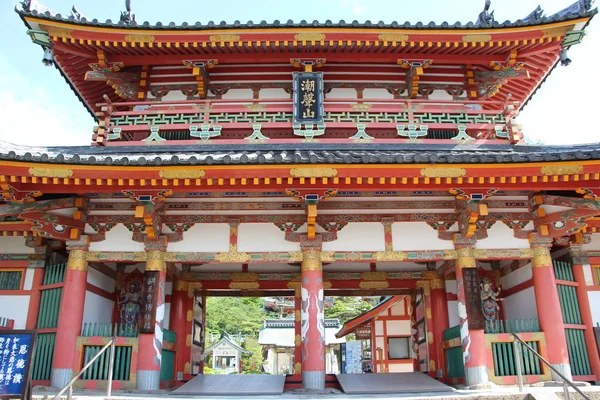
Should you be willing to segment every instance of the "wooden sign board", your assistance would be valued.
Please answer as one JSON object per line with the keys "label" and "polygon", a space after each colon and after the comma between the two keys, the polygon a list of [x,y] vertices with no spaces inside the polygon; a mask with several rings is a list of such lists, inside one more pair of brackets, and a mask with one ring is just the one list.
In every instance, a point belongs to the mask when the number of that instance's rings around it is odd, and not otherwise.
{"label": "wooden sign board", "polygon": [[152,334],[155,332],[156,318],[156,310],[157,298],[160,294],[159,281],[159,271],[145,271],[143,279],[142,302],[141,301],[142,307],[140,314],[140,319],[139,332],[142,333]]}
{"label": "wooden sign board", "polygon": [[481,307],[481,295],[480,280],[478,272],[476,268],[462,268],[463,276],[463,281],[465,292],[466,302],[465,306],[467,311],[469,328],[471,330],[480,330],[484,329],[484,319]]}

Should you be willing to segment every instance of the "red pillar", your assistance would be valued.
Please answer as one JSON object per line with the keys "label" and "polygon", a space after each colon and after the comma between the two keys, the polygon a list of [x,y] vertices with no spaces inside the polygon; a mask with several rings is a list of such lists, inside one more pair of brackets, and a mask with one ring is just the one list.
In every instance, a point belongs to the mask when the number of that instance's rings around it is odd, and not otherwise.
{"label": "red pillar", "polygon": [[63,288],[58,323],[58,328],[55,341],[55,351],[52,365],[51,386],[57,388],[61,388],[67,385],[78,367],[79,360],[73,359],[76,352],[77,339],[81,332],[86,289],[88,264],[86,259],[89,242],[89,237],[83,235],[80,240],[67,242],[67,248],[69,252],[66,275]]}
{"label": "red pillar", "polygon": [[[530,240],[534,255],[532,262],[533,281],[536,299],[536,305],[541,329],[544,333],[548,351],[547,358],[550,363],[570,380],[572,376],[570,366],[564,325],[556,281],[554,273],[552,260],[549,247],[552,245],[552,239],[538,236],[537,234],[530,234]],[[559,380],[557,376],[553,376],[553,380]]]}
{"label": "red pillar", "polygon": [[[186,358],[186,347],[186,340],[188,332],[187,328],[188,310],[188,292],[187,294],[188,285],[186,281],[178,279],[173,286],[173,292],[170,313],[170,329],[176,334],[177,342],[176,356],[175,365],[176,379],[180,380],[185,372],[185,367],[186,361],[189,366],[189,357]],[[190,322],[192,316],[190,314]]]}
{"label": "red pillar", "polygon": [[443,331],[449,328],[449,321],[446,297],[446,291],[445,284],[443,279],[436,279],[431,281],[430,285],[431,289],[431,313],[433,320],[433,345],[434,351],[431,355],[430,368],[431,372],[436,372],[436,377],[441,378],[445,375],[445,366],[443,350],[441,346],[443,339]]}
{"label": "red pillar", "polygon": [[[140,332],[138,340],[139,346],[136,386],[138,390],[158,390],[160,387],[160,374],[162,355],[162,347],[163,335],[162,330],[164,314],[165,300],[166,268],[166,264],[164,260],[164,252],[166,249],[166,237],[161,240],[154,242],[146,242],[146,251],[147,257],[144,280],[145,287],[143,293],[145,293],[148,286],[146,280],[150,273],[157,272],[152,276],[157,279],[152,283],[156,286],[156,291],[152,297],[153,305],[152,310],[155,314],[155,322],[149,333],[140,333],[147,328],[144,323],[145,317],[141,318]],[[146,312],[143,308],[142,313]]]}
{"label": "red pillar", "polygon": [[301,324],[301,315],[302,303],[301,290],[296,288],[295,293],[295,316],[294,318],[295,322],[294,326],[295,330],[295,341],[294,362],[294,366],[293,375],[301,374],[302,370],[302,353]]}
{"label": "red pillar", "polygon": [[576,289],[582,323],[586,326],[584,333],[588,356],[592,372],[596,381],[600,381],[600,357],[598,353],[595,335],[594,331],[594,327],[588,295],[586,287],[585,277],[582,264],[577,264],[573,263],[573,271],[574,277],[578,285]]}
{"label": "red pillar", "polygon": [[303,388],[321,390],[325,388],[325,340],[324,307],[323,276],[320,250],[303,248],[303,259],[301,269],[301,328],[302,350],[302,372]]}
{"label": "red pillar", "polygon": [[463,358],[465,369],[465,379],[467,386],[484,385],[490,381],[487,373],[487,369],[484,333],[482,329],[473,329],[469,327],[469,318],[467,310],[467,302],[465,286],[464,273],[464,269],[476,269],[476,261],[474,257],[475,240],[465,239],[459,235],[455,235],[454,242],[457,250],[456,273],[458,312],[460,323],[460,332],[463,351]]}
{"label": "red pillar", "polygon": [[26,324],[26,329],[31,330],[37,328],[37,323],[39,311],[41,296],[41,292],[40,287],[42,286],[44,278],[44,269],[40,268],[35,268],[33,271],[34,275],[33,279],[28,312]]}

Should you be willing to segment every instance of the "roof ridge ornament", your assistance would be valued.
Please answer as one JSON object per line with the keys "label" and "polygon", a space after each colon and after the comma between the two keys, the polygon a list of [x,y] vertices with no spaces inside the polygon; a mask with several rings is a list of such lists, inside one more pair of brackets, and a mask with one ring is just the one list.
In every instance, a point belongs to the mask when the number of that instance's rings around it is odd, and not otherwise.
{"label": "roof ridge ornament", "polygon": [[544,11],[539,4],[534,10],[523,19],[523,21],[530,23],[535,23],[540,21],[543,17]]}
{"label": "roof ridge ornament", "polygon": [[48,12],[53,15],[57,14],[56,13],[55,11],[45,6],[41,5],[38,1],[39,0],[24,0],[20,3],[21,5],[23,10],[30,13],[34,11],[35,11],[39,14],[43,14],[47,12]]}
{"label": "roof ridge ornament", "polygon": [[75,4],[72,7],[71,11],[71,15],[75,21],[81,21],[82,19],[86,19],[86,17],[80,12]]}
{"label": "roof ridge ornament", "polygon": [[592,7],[595,1],[596,0],[578,0],[568,7],[552,15],[551,18],[561,18],[569,16],[569,14],[577,14],[589,12]]}
{"label": "roof ridge ornament", "polygon": [[120,22],[121,22],[126,25],[130,25],[135,22],[136,22],[135,18],[135,14],[132,12],[131,1],[132,0],[127,0],[125,1],[126,11],[122,11],[120,17]]}
{"label": "roof ridge ornament", "polygon": [[485,0],[485,4],[484,9],[479,15],[477,20],[476,25],[481,26],[487,27],[491,27],[495,21],[494,16],[494,11],[489,12],[489,10],[491,6],[491,0]]}

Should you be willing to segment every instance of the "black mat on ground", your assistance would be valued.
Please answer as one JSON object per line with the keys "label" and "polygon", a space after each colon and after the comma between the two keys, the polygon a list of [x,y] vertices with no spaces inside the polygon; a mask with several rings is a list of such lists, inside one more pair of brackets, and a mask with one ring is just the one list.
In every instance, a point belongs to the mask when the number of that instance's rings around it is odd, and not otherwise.
{"label": "black mat on ground", "polygon": [[395,393],[415,393],[438,392],[446,392],[453,391],[454,389],[420,372],[412,373],[391,373],[343,374],[335,375],[344,392],[348,394],[372,394]]}
{"label": "black mat on ground", "polygon": [[278,395],[283,393],[285,381],[285,376],[281,375],[199,375],[194,378],[170,394],[176,395],[272,395]]}

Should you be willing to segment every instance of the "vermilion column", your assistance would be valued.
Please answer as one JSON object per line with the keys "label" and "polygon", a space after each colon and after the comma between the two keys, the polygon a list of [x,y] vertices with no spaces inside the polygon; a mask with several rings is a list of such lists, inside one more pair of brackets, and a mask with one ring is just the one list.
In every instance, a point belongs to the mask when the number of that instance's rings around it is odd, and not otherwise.
{"label": "vermilion column", "polygon": [[302,351],[302,379],[304,388],[321,390],[325,388],[325,341],[323,276],[320,250],[308,248],[302,248],[303,258],[301,269],[301,329]]}
{"label": "vermilion column", "polygon": [[600,357],[598,353],[594,331],[594,327],[588,295],[586,288],[587,286],[583,269],[583,263],[588,264],[587,255],[581,249],[581,245],[571,245],[571,251],[573,263],[573,272],[575,280],[578,284],[576,289],[582,323],[586,326],[584,333],[589,361],[592,372],[595,376],[596,381],[600,381]]}
{"label": "vermilion column", "polygon": [[44,278],[44,269],[40,268],[35,268],[33,271],[34,274],[31,293],[30,298],[27,318],[26,325],[26,329],[31,330],[37,328],[37,323],[40,304],[41,296],[41,292],[40,287],[42,286]]}
{"label": "vermilion column", "polygon": [[301,291],[299,288],[295,290],[295,314],[294,318],[295,324],[294,323],[295,331],[295,342],[294,363],[294,367],[293,374],[301,374],[302,370],[302,350],[301,327],[302,327],[301,320],[302,299],[301,295]]}
{"label": "vermilion column", "polygon": [[467,302],[464,275],[464,269],[476,269],[476,261],[474,257],[474,251],[475,241],[463,238],[456,234],[454,241],[457,252],[456,269],[457,296],[458,308],[458,314],[460,322],[460,331],[463,354],[463,358],[465,369],[465,379],[467,386],[487,384],[489,380],[487,370],[485,346],[485,338],[483,329],[473,330],[469,330],[469,319],[467,311]]}
{"label": "vermilion column", "polygon": [[89,245],[89,236],[82,236],[79,241],[67,241],[67,248],[69,252],[66,275],[63,288],[58,323],[58,328],[55,341],[55,349],[52,367],[51,386],[55,388],[61,388],[67,385],[75,372],[79,360],[73,359],[76,352],[77,339],[81,332],[86,289],[88,264],[86,258]]}
{"label": "vermilion column", "polygon": [[[544,333],[548,351],[547,357],[550,364],[568,378],[572,378],[563,319],[556,281],[554,273],[552,260],[549,247],[552,245],[552,239],[538,236],[537,234],[530,234],[530,241],[534,256],[532,261],[533,281],[535,293],[537,311],[541,329]],[[553,374],[553,380],[559,380],[561,379]]]}
{"label": "vermilion column", "polygon": [[156,313],[154,331],[153,333],[140,333],[138,341],[139,346],[138,357],[137,377],[136,386],[138,390],[158,390],[160,387],[160,372],[162,358],[163,324],[165,305],[166,264],[164,260],[164,253],[166,249],[166,238],[155,242],[146,242],[146,252],[147,256],[145,272],[157,271],[155,284],[159,290],[153,298],[155,313]]}
{"label": "vermilion column", "polygon": [[[178,279],[173,286],[173,290],[170,313],[170,329],[176,334],[177,342],[176,360],[175,363],[176,379],[181,379],[185,371],[185,364],[190,361],[189,355],[186,359],[186,348],[186,339],[188,332],[187,328],[188,300],[188,282]],[[190,314],[190,320],[192,319]]]}
{"label": "vermilion column", "polygon": [[443,331],[449,328],[449,323],[445,284],[443,279],[435,279],[430,282],[431,304],[431,313],[433,320],[433,347],[435,350],[431,356],[430,365],[430,370],[435,373],[438,378],[444,377],[444,361],[443,350],[441,345],[443,341]]}

